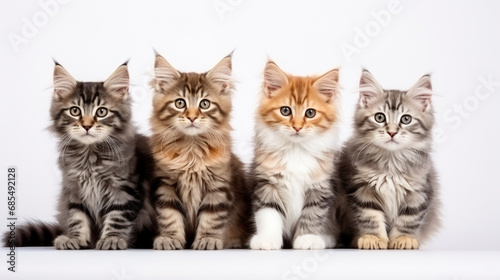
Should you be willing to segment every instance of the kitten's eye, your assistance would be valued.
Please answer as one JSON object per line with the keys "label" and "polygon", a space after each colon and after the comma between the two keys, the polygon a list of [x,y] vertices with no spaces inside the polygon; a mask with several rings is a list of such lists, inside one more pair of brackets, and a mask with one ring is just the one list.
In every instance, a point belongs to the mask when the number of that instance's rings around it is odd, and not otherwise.
{"label": "kitten's eye", "polygon": [[308,118],[313,118],[316,114],[316,110],[314,109],[307,109],[305,113],[305,116]]}
{"label": "kitten's eye", "polygon": [[375,115],[375,121],[379,123],[381,123],[385,122],[386,118],[386,116],[382,113],[378,113],[376,114]]}
{"label": "kitten's eye", "polygon": [[79,116],[81,113],[81,111],[79,107],[73,106],[75,107],[72,107],[68,110],[70,110],[70,114],[73,116]]}
{"label": "kitten's eye", "polygon": [[206,99],[205,99],[201,100],[201,101],[199,105],[201,109],[208,109],[210,106],[210,101]]}
{"label": "kitten's eye", "polygon": [[108,113],[108,109],[104,108],[105,107],[101,107],[97,109],[96,114],[97,116],[103,118],[101,117],[105,117]]}
{"label": "kitten's eye", "polygon": [[411,123],[412,121],[412,117],[409,115],[403,115],[401,118],[401,123],[402,123],[406,125]]}
{"label": "kitten's eye", "polygon": [[186,103],[184,99],[179,99],[175,100],[175,106],[180,109],[184,108],[186,105]]}
{"label": "kitten's eye", "polygon": [[291,115],[292,112],[290,107],[286,106],[284,106],[280,108],[280,111],[283,116],[287,116]]}

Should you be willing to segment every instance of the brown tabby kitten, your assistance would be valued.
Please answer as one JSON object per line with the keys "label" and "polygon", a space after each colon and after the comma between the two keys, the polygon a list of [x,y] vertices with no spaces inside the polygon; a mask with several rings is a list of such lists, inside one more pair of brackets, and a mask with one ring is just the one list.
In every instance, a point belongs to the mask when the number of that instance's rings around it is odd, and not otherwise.
{"label": "brown tabby kitten", "polygon": [[155,77],[152,82],[155,92],[153,103],[154,110],[151,121],[153,131],[152,142],[153,152],[156,163],[157,190],[155,197],[159,234],[154,241],[154,248],[159,250],[182,249],[188,247],[200,250],[207,250],[244,247],[247,242],[249,229],[247,220],[250,215],[250,203],[241,162],[231,151],[230,122],[231,98],[234,88],[231,78],[231,56],[224,57],[211,71],[203,73],[186,73],[177,71],[161,56],[157,54],[155,62]]}

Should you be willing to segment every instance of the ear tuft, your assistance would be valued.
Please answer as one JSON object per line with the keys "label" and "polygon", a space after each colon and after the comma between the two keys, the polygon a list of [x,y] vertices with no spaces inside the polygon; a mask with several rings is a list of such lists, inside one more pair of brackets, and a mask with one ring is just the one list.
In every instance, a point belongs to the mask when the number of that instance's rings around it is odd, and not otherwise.
{"label": "ear tuft", "polygon": [[339,90],[338,82],[339,78],[339,70],[337,69],[333,69],[320,77],[314,82],[313,86],[322,94],[326,97],[328,103],[332,98],[338,96]]}
{"label": "ear tuft", "polygon": [[226,94],[231,92],[233,88],[232,79],[232,52],[227,56],[225,57],[218,63],[207,73],[207,77],[216,87],[220,94]]}
{"label": "ear tuft", "polygon": [[288,79],[286,75],[273,61],[269,60],[266,65],[264,72],[264,81],[263,88],[265,94],[270,97],[278,90],[289,83]]}
{"label": "ear tuft", "polygon": [[55,65],[53,77],[53,81],[54,93],[53,97],[56,101],[60,102],[66,98],[74,92],[77,82],[60,64],[55,61]]}
{"label": "ear tuft", "polygon": [[373,76],[368,70],[364,69],[361,76],[360,80],[359,95],[359,104],[362,108],[366,108],[370,106],[377,98],[379,94],[383,93],[383,89]]}
{"label": "ear tuft", "polygon": [[430,107],[432,96],[432,86],[431,82],[430,75],[425,75],[420,78],[410,90],[408,90],[408,96],[412,97],[422,108],[422,112],[424,112]]}
{"label": "ear tuft", "polygon": [[156,55],[154,68],[155,66],[154,72],[155,76],[152,82],[152,86],[154,87],[157,92],[162,93],[162,91],[169,87],[180,77],[180,73],[175,68],[170,65],[164,57],[156,53],[155,50]]}
{"label": "ear tuft", "polygon": [[128,97],[129,83],[130,82],[128,68],[126,63],[118,67],[110,76],[104,83],[104,86],[109,94],[119,99],[124,99]]}

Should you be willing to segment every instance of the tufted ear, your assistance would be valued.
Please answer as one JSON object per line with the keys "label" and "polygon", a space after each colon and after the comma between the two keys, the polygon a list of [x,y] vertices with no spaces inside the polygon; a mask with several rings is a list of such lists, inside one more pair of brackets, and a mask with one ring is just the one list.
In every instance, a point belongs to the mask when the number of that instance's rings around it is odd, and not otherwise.
{"label": "tufted ear", "polygon": [[53,77],[53,83],[54,91],[53,98],[59,102],[63,100],[73,93],[75,89],[77,82],[59,63],[55,62],[55,65]]}
{"label": "tufted ear", "polygon": [[129,88],[129,81],[130,83],[128,68],[127,63],[124,63],[116,69],[104,83],[104,86],[108,93],[109,94],[114,97],[121,100],[125,99],[129,96],[128,92]]}
{"label": "tufted ear", "polygon": [[369,71],[364,69],[361,76],[360,80],[359,95],[359,104],[362,108],[366,108],[370,106],[372,102],[376,100],[378,95],[383,93],[383,89],[373,76]]}
{"label": "tufted ear", "polygon": [[423,75],[408,92],[408,96],[412,98],[421,106],[422,110],[422,112],[424,112],[430,107],[432,96],[432,86],[430,78],[430,75]]}
{"label": "tufted ear", "polygon": [[286,75],[273,61],[269,60],[266,65],[264,72],[264,92],[267,96],[271,96],[279,89],[288,84],[288,79]]}
{"label": "tufted ear", "polygon": [[218,90],[220,94],[224,94],[229,93],[232,88],[233,88],[231,74],[232,76],[232,53],[225,57],[210,70],[207,74],[207,78],[215,85]]}
{"label": "tufted ear", "polygon": [[339,76],[339,70],[337,69],[333,69],[320,77],[314,82],[313,87],[315,87],[320,93],[326,97],[326,101],[329,102],[332,98],[337,96],[339,92],[338,84]]}
{"label": "tufted ear", "polygon": [[157,54],[155,59],[154,72],[154,79],[152,84],[156,91],[161,93],[163,89],[167,88],[173,84],[180,76],[180,73],[173,67],[169,64],[165,58],[158,54]]}

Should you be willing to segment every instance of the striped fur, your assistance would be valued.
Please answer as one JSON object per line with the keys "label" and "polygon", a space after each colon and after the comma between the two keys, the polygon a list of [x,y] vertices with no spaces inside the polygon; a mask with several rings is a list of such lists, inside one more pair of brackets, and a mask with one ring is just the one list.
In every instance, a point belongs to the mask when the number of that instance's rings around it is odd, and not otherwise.
{"label": "striped fur", "polygon": [[159,232],[154,242],[154,249],[164,250],[190,248],[201,250],[208,250],[228,248],[238,248],[246,246],[248,235],[249,197],[245,181],[245,175],[240,161],[231,151],[230,125],[231,97],[234,88],[231,79],[231,56],[227,56],[211,70],[205,73],[185,73],[177,71],[161,56],[157,55],[155,65],[155,78],[152,82],[155,92],[153,104],[154,111],[151,120],[153,132],[152,145],[156,166],[156,187],[155,202]]}
{"label": "striped fur", "polygon": [[[332,160],[338,148],[338,70],[335,69],[319,77],[298,77],[285,74],[274,62],[268,61],[264,73],[263,92],[257,114],[256,122],[255,153],[252,169],[253,189],[253,203],[256,231],[250,242],[250,248],[264,250],[285,248],[306,249],[319,249],[335,246],[336,241],[333,237],[335,229],[330,217],[333,198],[333,190],[329,180],[335,170]],[[308,110],[315,110],[314,116],[307,118]]]}
{"label": "striped fur", "polygon": [[[431,159],[432,129],[434,122],[433,110],[431,106],[432,89],[429,76],[422,77],[413,88],[407,91],[383,90],[370,73],[365,70],[362,75],[360,85],[360,97],[355,116],[355,132],[342,151],[338,173],[340,180],[337,181],[337,210],[336,215],[341,224],[344,244],[363,249],[418,249],[421,242],[425,241],[438,227],[440,223],[438,215],[439,207],[437,177]],[[411,116],[411,120],[404,122],[405,115]],[[381,113],[384,117],[376,116]]]}
{"label": "striped fur", "polygon": [[78,249],[82,248],[111,249],[125,249],[129,247],[151,247],[154,227],[153,221],[154,215],[147,181],[153,167],[153,161],[149,151],[149,141],[145,136],[136,135],[131,120],[131,106],[128,94],[128,70],[125,64],[121,66],[104,82],[78,82],[61,66],[56,64],[54,72],[54,95],[51,108],[52,130],[60,138],[59,147],[60,151],[59,164],[63,175],[62,190],[59,200],[58,224],[54,225],[39,223],[32,223],[18,228],[16,246],[50,245],[52,241],[57,249]]}

